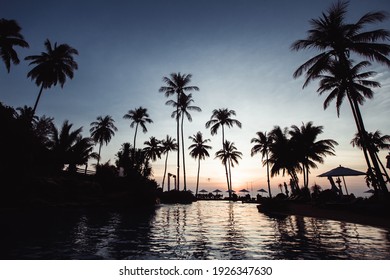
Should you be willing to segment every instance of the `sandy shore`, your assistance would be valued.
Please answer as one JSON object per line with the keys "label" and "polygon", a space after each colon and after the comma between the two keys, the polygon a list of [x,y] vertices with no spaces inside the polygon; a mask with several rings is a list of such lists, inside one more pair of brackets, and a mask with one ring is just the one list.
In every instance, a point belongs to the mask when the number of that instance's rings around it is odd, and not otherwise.
{"label": "sandy shore", "polygon": [[271,213],[285,215],[295,215],[325,219],[341,221],[378,227],[382,227],[390,230],[390,220],[389,216],[383,216],[368,214],[363,213],[350,210],[340,209],[330,209],[330,207],[321,207],[313,205],[307,204],[300,204],[290,203],[286,209],[275,210],[269,211]]}

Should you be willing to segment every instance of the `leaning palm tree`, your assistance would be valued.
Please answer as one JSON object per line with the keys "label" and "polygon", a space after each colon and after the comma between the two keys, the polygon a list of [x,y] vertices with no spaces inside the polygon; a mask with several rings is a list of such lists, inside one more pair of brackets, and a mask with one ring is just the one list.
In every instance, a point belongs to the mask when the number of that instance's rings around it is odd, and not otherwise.
{"label": "leaning palm tree", "polygon": [[[367,136],[360,110],[359,105],[363,105],[366,99],[372,99],[374,94],[371,88],[381,87],[379,83],[370,79],[375,73],[374,71],[360,72],[363,68],[372,65],[366,61],[353,65],[351,59],[346,66],[338,61],[332,60],[328,66],[324,68],[324,73],[317,75],[318,79],[320,79],[320,85],[318,89],[319,94],[329,91],[330,93],[324,102],[324,108],[326,109],[333,100],[336,99],[336,108],[339,115],[339,109],[345,97],[348,99],[357,127],[363,143],[362,148],[368,168],[368,172],[375,190],[379,186],[384,192],[388,192],[380,172],[377,171],[379,167],[376,157],[376,152],[368,145]],[[374,166],[374,172],[372,172],[371,161]]]}
{"label": "leaning palm tree", "polygon": [[234,167],[234,163],[238,165],[238,159],[241,159],[242,153],[238,151],[233,142],[227,141],[227,139],[224,143],[224,144],[222,149],[216,152],[216,158],[219,158],[225,166],[228,166],[228,168],[229,190],[229,198],[233,197],[232,196],[232,186],[231,171],[231,167]]}
{"label": "leaning palm tree", "polygon": [[179,104],[180,96],[188,92],[195,91],[199,91],[199,88],[196,86],[191,86],[189,85],[191,81],[192,75],[190,74],[183,74],[179,73],[171,73],[169,77],[163,77],[163,81],[165,84],[165,86],[160,87],[159,92],[163,92],[166,97],[176,94],[177,105],[176,109],[177,113],[176,116],[177,116],[176,120],[177,124],[177,140],[178,144],[177,163],[177,190],[180,186],[180,143],[179,136],[180,138],[179,125]]}
{"label": "leaning palm tree", "polygon": [[319,134],[323,133],[323,126],[314,126],[312,122],[309,122],[299,127],[295,125],[291,126],[289,133],[291,137],[290,141],[293,149],[296,150],[296,155],[298,156],[298,160],[301,164],[304,182],[304,187],[309,188],[309,178],[310,168],[317,168],[316,162],[323,163],[324,161],[323,157],[327,155],[334,155],[334,146],[339,144],[337,142],[331,139],[327,139],[321,140],[316,141]]}
{"label": "leaning palm tree", "polygon": [[[224,148],[225,140],[225,130],[224,132],[225,126],[230,127],[237,125],[240,129],[242,125],[238,120],[231,118],[237,114],[234,110],[230,110],[226,108],[221,108],[223,109],[215,109],[212,111],[212,115],[209,121],[205,124],[206,128],[210,128],[211,132],[211,135],[216,135],[220,127],[222,131],[222,145]],[[231,196],[231,188],[229,184],[228,166],[225,163],[225,170],[227,182],[227,186],[229,191],[229,195]]]}
{"label": "leaning palm tree", "polygon": [[91,138],[96,142],[94,143],[99,143],[99,148],[97,165],[99,165],[100,160],[101,148],[104,142],[107,145],[110,141],[113,136],[114,136],[117,129],[114,124],[114,122],[115,122],[111,116],[108,115],[104,117],[100,116],[97,117],[97,120],[91,123],[91,130],[90,128]]}
{"label": "leaning palm tree", "polygon": [[257,134],[257,138],[252,138],[251,143],[255,143],[251,150],[251,156],[254,156],[256,153],[260,153],[263,161],[263,166],[266,165],[267,167],[267,177],[268,189],[269,197],[272,198],[270,183],[269,162],[268,160],[269,158],[270,147],[272,143],[272,138],[266,134],[268,133],[266,132],[262,132],[260,131],[255,134]]}
{"label": "leaning palm tree", "polygon": [[201,132],[196,132],[198,133],[194,135],[189,137],[189,139],[191,139],[193,143],[194,144],[190,145],[189,149],[191,149],[190,154],[192,158],[198,159],[198,164],[197,179],[195,197],[197,197],[198,193],[199,182],[200,166],[200,161],[205,159],[205,158],[210,156],[207,150],[212,148],[212,147],[205,144],[211,140],[209,139],[203,139],[203,136]]}
{"label": "leaning palm tree", "polygon": [[184,138],[184,117],[186,116],[187,119],[191,122],[192,122],[192,117],[189,111],[194,111],[201,112],[201,108],[194,106],[190,105],[190,104],[195,101],[192,99],[192,94],[181,94],[180,98],[179,99],[179,104],[173,100],[168,100],[165,105],[170,105],[180,109],[178,111],[176,110],[172,112],[171,117],[174,118],[181,118],[181,136],[183,164],[183,176],[184,190],[185,192],[187,188],[186,185],[186,176],[185,159]]}
{"label": "leaning palm tree", "polygon": [[[381,161],[378,155],[379,150],[389,150],[390,148],[390,135],[382,135],[382,133],[378,130],[377,130],[373,133],[371,132],[367,134],[368,141],[369,145],[372,145],[374,150],[375,150],[377,158],[378,161],[381,166],[383,174],[387,177],[387,182],[390,182],[390,179],[385,167]],[[360,148],[363,149],[362,141],[359,133],[356,133],[354,138],[351,141],[352,146],[355,147],[355,146]]]}
{"label": "leaning palm tree", "polygon": [[37,65],[32,70],[28,72],[27,77],[31,78],[31,80],[35,80],[36,85],[41,87],[33,109],[34,115],[43,90],[44,89],[50,88],[58,83],[63,87],[67,78],[73,79],[74,74],[74,70],[78,69],[78,65],[74,60],[73,56],[78,54],[77,50],[67,44],[62,44],[58,45],[55,43],[53,47],[51,43],[47,38],[44,44],[47,52],[43,52],[39,55],[26,56],[25,60],[31,60],[30,65]]}
{"label": "leaning palm tree", "polygon": [[162,142],[158,140],[153,136],[151,137],[150,137],[149,141],[145,141],[144,144],[146,146],[143,150],[147,159],[152,159],[150,160],[155,161],[158,159],[156,158],[161,158],[161,149],[160,142]]}
{"label": "leaning palm tree", "polygon": [[[295,41],[290,48],[297,51],[304,49],[316,49],[321,52],[307,61],[303,64],[295,71],[294,76],[296,78],[306,72],[306,80],[303,87],[306,87],[312,80],[317,79],[330,64],[335,60],[339,63],[347,74],[350,67],[350,54],[353,53],[364,57],[372,61],[376,61],[385,65],[390,66],[390,61],[387,56],[390,54],[390,45],[384,43],[390,38],[390,31],[382,29],[372,30],[367,30],[367,25],[384,21],[388,18],[386,12],[370,12],[365,14],[356,23],[346,23],[346,18],[348,2],[343,1],[339,1],[318,19],[312,19],[310,23],[312,27],[308,32],[307,38]],[[351,100],[352,111],[356,111],[356,116],[355,120],[358,130],[362,137],[363,145],[369,152],[376,174],[380,174],[380,169],[374,153],[367,145],[365,128],[359,111],[355,108],[358,101],[350,94],[347,98]],[[382,176],[378,176],[376,180],[381,187],[383,191],[388,192]],[[348,80],[352,80],[351,76],[347,76]]]}
{"label": "leaning palm tree", "polygon": [[5,64],[7,71],[10,72],[11,62],[15,65],[20,63],[18,56],[14,48],[16,46],[24,48],[28,48],[29,44],[25,41],[23,36],[20,32],[21,28],[15,20],[9,20],[2,18],[0,20],[0,55],[2,59]]}
{"label": "leaning palm tree", "polygon": [[166,154],[165,160],[163,180],[162,183],[162,190],[164,190],[164,186],[167,168],[168,156],[170,151],[176,151],[177,149],[177,144],[175,143],[176,139],[172,139],[168,134],[165,139],[161,141],[161,152],[162,154]]}
{"label": "leaning palm tree", "polygon": [[140,107],[133,110],[129,110],[128,113],[123,116],[124,119],[128,119],[131,120],[130,127],[133,128],[135,124],[135,131],[133,144],[134,152],[136,148],[136,139],[138,127],[140,125],[143,131],[143,133],[147,133],[146,123],[153,123],[152,119],[149,118],[149,114],[147,113],[147,109],[142,107]]}

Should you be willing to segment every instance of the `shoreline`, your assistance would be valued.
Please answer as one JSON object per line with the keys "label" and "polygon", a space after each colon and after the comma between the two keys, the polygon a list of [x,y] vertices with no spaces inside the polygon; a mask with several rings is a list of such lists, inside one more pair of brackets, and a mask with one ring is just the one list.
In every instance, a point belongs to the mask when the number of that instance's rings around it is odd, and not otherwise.
{"label": "shoreline", "polygon": [[284,207],[281,209],[268,209],[262,210],[258,206],[259,212],[267,214],[286,216],[292,215],[322,219],[326,219],[331,220],[352,223],[363,225],[383,228],[389,230],[390,228],[390,216],[380,216],[378,215],[361,213],[352,209],[338,209],[327,207],[322,207],[310,204],[306,204],[290,203],[288,207]]}

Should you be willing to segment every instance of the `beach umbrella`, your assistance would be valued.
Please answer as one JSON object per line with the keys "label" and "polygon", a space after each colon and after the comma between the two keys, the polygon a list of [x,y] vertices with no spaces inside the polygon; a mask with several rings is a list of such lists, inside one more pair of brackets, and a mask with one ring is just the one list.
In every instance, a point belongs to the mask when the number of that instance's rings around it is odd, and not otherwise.
{"label": "beach umbrella", "polygon": [[249,193],[249,191],[245,189],[241,189],[239,192]]}
{"label": "beach umbrella", "polygon": [[261,188],[263,189],[260,189],[256,192],[268,193],[265,189]]}
{"label": "beach umbrella", "polygon": [[223,191],[220,191],[222,190],[217,189],[212,192],[214,192],[218,193]]}
{"label": "beach umbrella", "polygon": [[203,189],[198,192],[202,193],[208,193],[208,191]]}
{"label": "beach umbrella", "polygon": [[344,177],[347,176],[356,176],[367,175],[365,174],[367,173],[356,170],[340,166],[331,170],[321,174],[316,177],[342,177],[346,191],[347,195],[348,193],[348,192]]}

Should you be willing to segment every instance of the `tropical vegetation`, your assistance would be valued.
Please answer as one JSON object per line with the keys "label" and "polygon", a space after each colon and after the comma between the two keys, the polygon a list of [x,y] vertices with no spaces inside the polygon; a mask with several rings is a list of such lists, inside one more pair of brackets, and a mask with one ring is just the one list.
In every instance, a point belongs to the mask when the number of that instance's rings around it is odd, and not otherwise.
{"label": "tropical vegetation", "polygon": [[[291,46],[292,50],[314,49],[321,52],[302,64],[294,73],[295,79],[305,73],[306,78],[303,87],[307,86],[310,82],[317,79],[321,81],[319,92],[332,91],[325,102],[325,107],[332,99],[337,98],[337,109],[341,104],[342,100],[345,95],[350,104],[365,155],[369,175],[375,189],[387,193],[388,191],[385,180],[381,173],[375,150],[369,143],[360,108],[364,100],[361,93],[366,97],[371,98],[373,93],[367,88],[379,86],[375,82],[363,80],[371,76],[372,72],[359,74],[360,69],[371,64],[365,61],[355,64],[350,56],[355,55],[390,67],[390,61],[388,57],[390,50],[390,45],[383,43],[390,38],[390,32],[383,29],[367,30],[367,26],[387,19],[387,14],[379,11],[366,13],[357,21],[352,23],[346,22],[348,2],[344,1],[338,1],[319,18],[310,20],[311,27],[306,38],[295,41]],[[371,173],[371,164],[374,171]]]}

